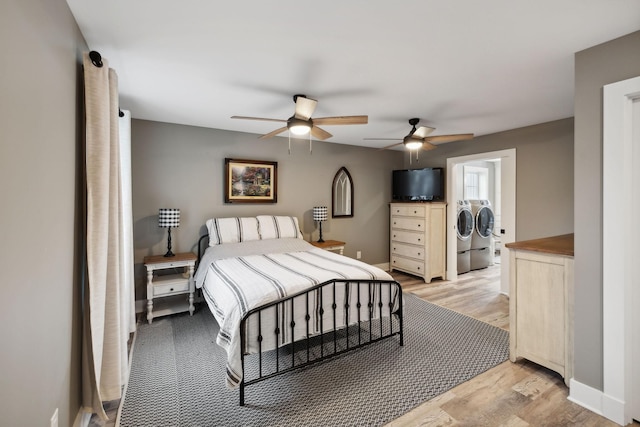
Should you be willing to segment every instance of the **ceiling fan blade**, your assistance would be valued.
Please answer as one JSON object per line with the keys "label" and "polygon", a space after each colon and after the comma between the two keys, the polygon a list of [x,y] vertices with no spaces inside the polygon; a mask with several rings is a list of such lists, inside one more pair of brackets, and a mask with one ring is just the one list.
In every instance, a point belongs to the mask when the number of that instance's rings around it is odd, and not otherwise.
{"label": "ceiling fan blade", "polygon": [[281,119],[261,118],[257,117],[239,116],[231,116],[232,119],[239,119],[250,120],[265,121],[280,122],[285,123],[288,121],[286,120]]}
{"label": "ceiling fan blade", "polygon": [[474,136],[474,134],[453,134],[451,135],[443,135],[433,136],[425,138],[425,142],[437,142],[441,143],[457,141],[472,139]]}
{"label": "ceiling fan blade", "polygon": [[399,143],[392,144],[381,148],[378,150],[383,150],[391,148],[402,144],[402,142],[397,142]]}
{"label": "ceiling fan blade", "polygon": [[287,130],[288,129],[286,126],[275,130],[267,134],[261,136],[259,139],[267,139],[275,136]]}
{"label": "ceiling fan blade", "polygon": [[423,145],[422,145],[421,149],[425,151],[433,150],[433,149],[437,148],[437,146],[426,141],[423,141]]}
{"label": "ceiling fan blade", "polygon": [[313,121],[315,124],[324,125],[341,125],[364,124],[368,124],[368,115],[359,115],[357,116],[342,116],[330,117],[314,118]]}
{"label": "ceiling fan blade", "polygon": [[317,105],[317,101],[312,99],[301,96],[297,96],[296,100],[295,113],[295,118],[300,118],[305,120],[309,120],[314,112]]}
{"label": "ceiling fan blade", "polygon": [[333,136],[333,135],[326,131],[314,125],[311,129],[311,135],[315,138],[319,140],[325,140]]}
{"label": "ceiling fan blade", "polygon": [[424,138],[435,130],[435,128],[430,127],[426,126],[422,126],[416,130],[416,131],[412,134],[421,138]]}

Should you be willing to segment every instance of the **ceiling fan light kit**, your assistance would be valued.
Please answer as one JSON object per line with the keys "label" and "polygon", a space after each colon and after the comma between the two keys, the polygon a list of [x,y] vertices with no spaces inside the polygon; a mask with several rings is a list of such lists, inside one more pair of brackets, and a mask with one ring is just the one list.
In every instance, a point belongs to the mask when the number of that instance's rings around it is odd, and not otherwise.
{"label": "ceiling fan light kit", "polygon": [[287,127],[292,134],[297,135],[305,135],[309,133],[313,127],[313,123],[311,119],[305,120],[294,117],[292,117],[287,120]]}
{"label": "ceiling fan light kit", "polygon": [[419,138],[417,138],[413,136],[408,136],[403,139],[403,143],[407,149],[412,150],[420,149],[423,145],[423,140]]}

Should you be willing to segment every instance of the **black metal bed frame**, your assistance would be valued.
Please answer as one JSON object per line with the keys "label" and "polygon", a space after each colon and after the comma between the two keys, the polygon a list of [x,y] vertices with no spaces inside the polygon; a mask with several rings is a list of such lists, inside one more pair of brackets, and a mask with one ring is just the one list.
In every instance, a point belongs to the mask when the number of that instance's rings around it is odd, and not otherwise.
{"label": "black metal bed frame", "polygon": [[[404,345],[403,304],[402,288],[396,280],[355,280],[333,279],[302,291],[252,309],[243,316],[240,326],[242,379],[239,385],[240,399],[240,407],[245,405],[245,387],[291,371],[300,369],[385,339],[398,335],[400,347]],[[304,321],[302,326],[291,320],[288,325],[283,325],[281,313],[288,308],[291,318],[294,319],[295,299],[302,299],[304,303]],[[280,343],[283,332],[281,328],[289,328],[292,342],[269,350],[262,350],[265,334],[273,334],[274,342]],[[250,319],[256,320],[258,329],[254,344],[258,347],[257,352],[249,353],[249,343],[247,339],[247,323]],[[271,331],[263,331],[263,319],[267,310],[273,310],[275,329]],[[348,295],[356,294],[356,301],[345,303],[343,308],[338,306],[336,300],[338,286],[341,293]],[[357,321],[336,328],[338,315],[350,319],[350,313],[354,309],[357,313]],[[247,357],[258,365],[253,367],[252,375],[248,380],[245,365]],[[312,313],[309,309],[309,299],[315,295],[319,304]],[[325,331],[323,320],[328,310],[330,314],[331,324]],[[198,264],[201,258],[201,244],[209,235],[201,236],[198,245]],[[310,325],[314,322],[319,323],[319,332],[312,335]],[[323,294],[330,292],[330,306],[325,308]],[[372,293],[379,295],[377,304],[370,302]],[[292,341],[301,331],[295,327],[303,328],[303,338]],[[388,302],[384,305],[382,296],[384,291],[388,291]],[[362,295],[361,289],[368,289],[367,297]],[[363,304],[366,308],[366,316],[361,316]]]}

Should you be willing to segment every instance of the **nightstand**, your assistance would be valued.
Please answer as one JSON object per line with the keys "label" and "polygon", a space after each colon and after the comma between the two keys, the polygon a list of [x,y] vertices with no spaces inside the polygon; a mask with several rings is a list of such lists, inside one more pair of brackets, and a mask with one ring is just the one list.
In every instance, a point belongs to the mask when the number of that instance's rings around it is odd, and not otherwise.
{"label": "nightstand", "polygon": [[323,242],[312,241],[311,244],[319,248],[332,251],[335,250],[341,255],[345,255],[343,254],[345,242],[334,240],[327,240]]}
{"label": "nightstand", "polygon": [[[162,255],[148,256],[143,259],[147,272],[147,316],[148,324],[152,323],[152,318],[187,311],[193,316],[194,308],[194,294],[195,286],[193,278],[197,256],[190,252],[185,253],[178,253],[172,257],[166,257]],[[154,274],[161,270],[175,270],[170,274]]]}

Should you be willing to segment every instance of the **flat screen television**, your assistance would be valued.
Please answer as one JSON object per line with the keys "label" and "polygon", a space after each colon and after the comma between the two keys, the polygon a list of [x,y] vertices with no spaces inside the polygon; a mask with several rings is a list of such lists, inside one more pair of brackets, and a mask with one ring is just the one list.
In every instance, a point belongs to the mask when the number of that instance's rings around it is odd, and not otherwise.
{"label": "flat screen television", "polygon": [[439,201],[444,200],[444,168],[424,168],[421,169],[394,170],[392,173],[392,197],[394,201]]}

